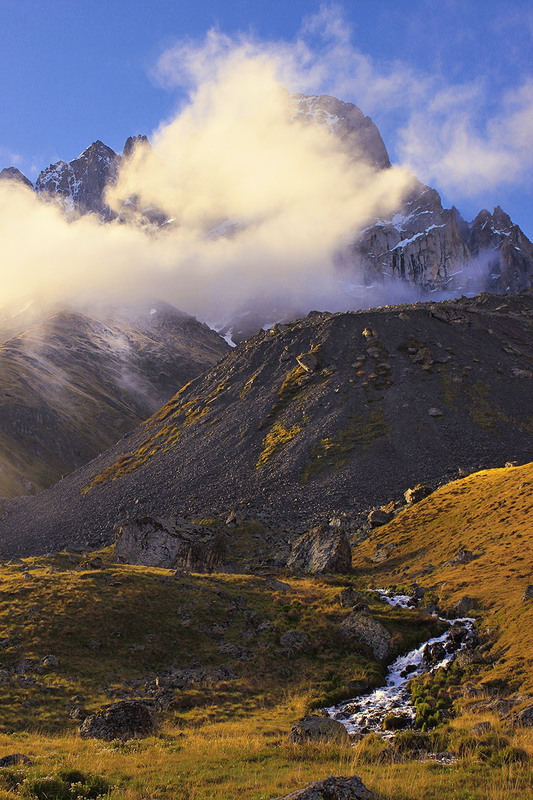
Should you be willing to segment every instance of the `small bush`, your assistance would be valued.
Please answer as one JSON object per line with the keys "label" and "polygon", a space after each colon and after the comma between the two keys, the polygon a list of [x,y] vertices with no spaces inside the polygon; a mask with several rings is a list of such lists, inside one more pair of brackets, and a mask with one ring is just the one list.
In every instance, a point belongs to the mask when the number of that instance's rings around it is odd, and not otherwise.
{"label": "small bush", "polygon": [[39,778],[25,782],[25,793],[39,800],[77,800],[81,798],[85,800],[96,800],[106,794],[109,789],[109,783],[99,776],[88,776],[76,770],[63,770],[53,777]]}

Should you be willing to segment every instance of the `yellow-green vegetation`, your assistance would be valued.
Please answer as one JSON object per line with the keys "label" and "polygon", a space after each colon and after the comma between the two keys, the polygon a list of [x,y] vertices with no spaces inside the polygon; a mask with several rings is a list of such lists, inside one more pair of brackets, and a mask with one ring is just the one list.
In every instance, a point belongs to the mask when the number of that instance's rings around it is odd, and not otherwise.
{"label": "yellow-green vegetation", "polygon": [[305,467],[302,480],[305,482],[315,474],[324,470],[341,469],[346,465],[356,447],[360,447],[363,454],[367,453],[374,441],[388,435],[389,427],[384,418],[383,409],[379,407],[365,414],[365,413],[351,414],[347,427],[338,431],[330,437],[323,438],[311,451],[309,463]]}
{"label": "yellow-green vegetation", "polygon": [[[449,607],[465,595],[476,601],[475,615],[482,629],[494,642],[492,663],[478,670],[480,685],[508,685],[510,689],[533,690],[533,603],[521,600],[533,573],[533,463],[521,466],[482,471],[446,485],[421,502],[401,512],[392,522],[376,531],[373,537],[360,545],[355,556],[355,567],[359,576],[379,585],[411,583],[415,580],[433,592],[442,607]],[[369,559],[374,551],[387,547],[388,559],[376,565]],[[467,549],[475,557],[469,564],[455,561],[458,552]]]}
{"label": "yellow-green vegetation", "polygon": [[[357,775],[384,800],[416,800],[444,796],[475,800],[532,798],[530,764],[523,760],[533,753],[533,736],[525,730],[510,732],[497,728],[498,740],[487,759],[489,743],[476,744],[469,732],[475,720],[449,719],[434,732],[414,731],[419,736],[441,736],[441,742],[460,743],[460,757],[452,766],[414,762],[406,740],[394,746],[405,751],[408,764],[380,763],[387,742],[370,735],[355,747],[326,744],[292,745],[286,737],[293,723],[311,709],[347,698],[354,680],[372,687],[383,683],[385,666],[372,660],[368,649],[342,636],[340,625],[351,610],[339,607],[335,596],[348,579],[274,579],[248,575],[186,575],[176,578],[170,571],[117,564],[112,549],[86,556],[61,554],[52,558],[29,559],[0,568],[0,661],[0,756],[21,751],[34,762],[0,769],[0,800],[41,800],[108,797],[132,800],[222,800],[239,795],[250,800],[266,800],[331,774]],[[201,665],[207,677],[175,692],[161,718],[158,734],[141,740],[104,742],[80,739],[67,710],[76,701],[91,710],[120,698],[139,696],[166,667],[178,669]],[[399,651],[407,650],[443,627],[425,614],[386,606],[369,593],[370,613],[389,628]],[[280,648],[281,637],[290,630],[307,634],[308,646],[289,655]],[[240,544],[246,548],[260,532],[258,524],[243,531]],[[36,666],[48,653],[57,656],[60,666],[39,670]],[[221,676],[218,672],[223,665],[232,672]]]}
{"label": "yellow-green vegetation", "polygon": [[216,397],[228,387],[221,382],[205,400],[195,397],[185,403],[181,399],[190,383],[185,386],[164,406],[143,424],[143,430],[149,434],[133,451],[119,456],[116,461],[94,477],[90,483],[82,491],[83,495],[93,488],[123,476],[143,466],[155,455],[160,452],[167,452],[174,447],[184,429],[188,428],[198,422],[210,413],[212,404]]}
{"label": "yellow-green vegetation", "polygon": [[256,465],[258,468],[262,465],[283,448],[287,444],[294,439],[297,434],[301,432],[301,424],[292,425],[290,428],[286,428],[279,420],[270,429],[264,438],[262,444],[262,450]]}

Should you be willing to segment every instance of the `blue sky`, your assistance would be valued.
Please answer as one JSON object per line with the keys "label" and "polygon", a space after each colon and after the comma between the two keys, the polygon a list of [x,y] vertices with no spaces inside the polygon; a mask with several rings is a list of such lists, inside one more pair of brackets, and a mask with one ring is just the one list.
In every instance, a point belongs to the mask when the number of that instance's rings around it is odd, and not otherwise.
{"label": "blue sky", "polygon": [[184,102],[185,92],[156,65],[180,41],[201,42],[210,28],[236,38],[240,32],[257,43],[295,53],[304,42],[307,56],[299,60],[293,90],[328,92],[359,105],[378,125],[393,161],[409,163],[418,175],[440,191],[446,204],[454,202],[468,219],[481,208],[500,204],[531,238],[533,232],[533,10],[529,0],[506,2],[491,0],[426,0],[323,3],[312,0],[271,0],[264,4],[243,0],[181,2],[166,0],[0,0],[2,43],[0,51],[1,99],[0,166],[15,164],[32,179],[46,165],[61,158],[71,160],[97,137],[119,151],[128,135],[151,132]]}

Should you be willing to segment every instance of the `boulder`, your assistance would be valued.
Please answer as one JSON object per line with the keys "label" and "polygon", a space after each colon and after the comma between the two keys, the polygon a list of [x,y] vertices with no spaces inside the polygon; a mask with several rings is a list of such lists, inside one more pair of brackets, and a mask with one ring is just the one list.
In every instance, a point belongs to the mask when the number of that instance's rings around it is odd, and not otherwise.
{"label": "boulder", "polygon": [[360,778],[356,776],[347,778],[341,777],[330,777],[310,784],[303,788],[282,797],[274,798],[271,800],[373,800],[374,794],[365,787]]}
{"label": "boulder", "polygon": [[434,492],[434,488],[430,486],[421,484],[418,484],[414,487],[409,489],[404,493],[404,497],[407,504],[411,505],[419,502],[427,497]]}
{"label": "boulder", "polygon": [[224,536],[215,529],[191,523],[177,518],[163,520],[159,518],[145,517],[119,525],[115,533],[115,554],[120,561],[131,564],[170,569],[178,569],[193,572],[212,572],[223,565],[226,555],[226,544]]}
{"label": "boulder", "polygon": [[117,739],[122,741],[149,736],[155,733],[157,729],[156,721],[148,705],[139,700],[123,700],[103,707],[97,712],[86,717],[80,728],[80,737],[85,738],[94,738],[109,741]]}
{"label": "boulder", "polygon": [[23,754],[19,753],[10,754],[0,758],[0,768],[4,768],[21,764],[31,765],[33,763],[29,757]]}
{"label": "boulder", "polygon": [[483,721],[474,725],[472,729],[472,735],[478,737],[484,736],[485,734],[490,733],[493,729],[492,723],[489,721]]}
{"label": "boulder", "polygon": [[301,354],[296,357],[298,364],[303,368],[305,372],[310,373],[315,372],[319,367],[319,363],[317,358],[315,354],[311,352]]}
{"label": "boulder", "polygon": [[352,565],[352,559],[351,546],[345,533],[339,528],[332,528],[326,525],[320,525],[299,537],[293,545],[286,567],[293,572],[302,572],[312,574],[339,573],[347,573],[351,571]]}
{"label": "boulder", "polygon": [[533,727],[533,705],[527,707],[520,712],[518,716],[518,720],[519,724],[525,727]]}
{"label": "boulder", "polygon": [[331,741],[341,744],[348,744],[350,740],[349,734],[342,723],[331,718],[313,714],[305,716],[292,726],[289,736],[289,740],[294,743],[301,744],[312,741]]}
{"label": "boulder", "polygon": [[336,602],[338,602],[341,607],[346,608],[352,608],[357,606],[359,610],[368,609],[367,598],[363,593],[355,591],[353,587],[349,586],[341,590],[338,595],[334,598]]}
{"label": "boulder", "polygon": [[452,608],[452,613],[454,617],[464,618],[467,614],[470,611],[476,606],[476,602],[472,597],[464,596],[454,604]]}
{"label": "boulder", "polygon": [[281,653],[289,657],[291,657],[303,652],[310,650],[310,641],[308,635],[301,631],[291,630],[283,634],[280,638],[280,649]]}
{"label": "boulder", "polygon": [[475,557],[473,553],[467,549],[463,548],[464,549],[459,550],[455,556],[452,562],[454,564],[461,564],[461,565],[469,563],[475,559]]}
{"label": "boulder", "polygon": [[525,602],[532,600],[533,600],[533,585],[531,584],[530,584],[526,586],[524,593],[522,597],[522,601]]}
{"label": "boulder", "polygon": [[393,520],[394,514],[382,508],[374,508],[369,514],[367,519],[371,527],[374,528],[382,526]]}
{"label": "boulder", "polygon": [[485,662],[485,660],[479,651],[475,649],[471,648],[466,648],[459,651],[456,658],[456,662],[460,667],[465,668],[474,664],[481,664]]}
{"label": "boulder", "polygon": [[342,624],[342,629],[343,633],[370,647],[372,651],[374,658],[379,660],[387,658],[392,652],[392,637],[389,631],[378,621],[372,618],[369,614],[364,611],[354,611],[346,618]]}

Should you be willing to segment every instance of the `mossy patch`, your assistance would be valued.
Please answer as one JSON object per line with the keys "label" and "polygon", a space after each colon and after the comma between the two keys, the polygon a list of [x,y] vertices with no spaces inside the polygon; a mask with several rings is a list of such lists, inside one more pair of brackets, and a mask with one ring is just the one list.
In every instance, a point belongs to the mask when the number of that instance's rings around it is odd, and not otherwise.
{"label": "mossy patch", "polygon": [[359,447],[364,455],[368,452],[373,442],[388,435],[390,429],[384,418],[383,410],[379,407],[365,414],[361,413],[350,415],[348,425],[331,436],[324,438],[312,448],[309,461],[304,470],[302,478],[303,482],[308,481],[313,475],[325,470],[342,469],[348,462],[355,449]]}

